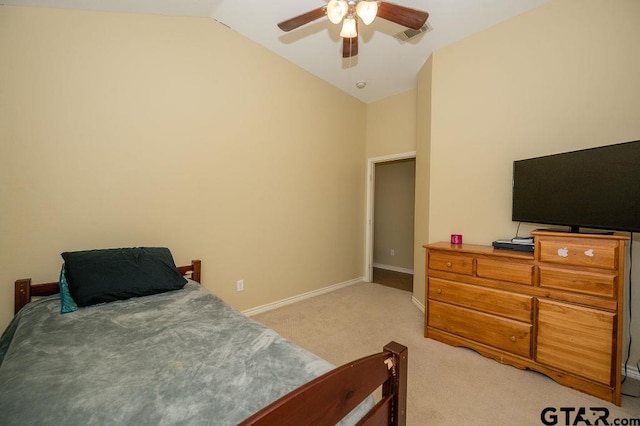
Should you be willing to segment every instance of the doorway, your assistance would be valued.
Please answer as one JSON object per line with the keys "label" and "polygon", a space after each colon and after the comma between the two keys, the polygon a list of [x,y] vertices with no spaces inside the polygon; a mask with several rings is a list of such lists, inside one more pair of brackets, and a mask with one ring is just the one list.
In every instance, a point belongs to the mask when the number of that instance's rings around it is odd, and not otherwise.
{"label": "doorway", "polygon": [[415,190],[415,151],[387,156],[368,159],[368,178],[366,232],[365,280],[369,282],[375,281],[412,292],[413,272]]}

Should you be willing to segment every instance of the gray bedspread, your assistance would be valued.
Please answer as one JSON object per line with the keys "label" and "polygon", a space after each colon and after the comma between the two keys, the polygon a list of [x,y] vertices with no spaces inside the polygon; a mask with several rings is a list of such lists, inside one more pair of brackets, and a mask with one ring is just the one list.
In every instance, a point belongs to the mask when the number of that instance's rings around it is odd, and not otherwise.
{"label": "gray bedspread", "polygon": [[[54,296],[31,303],[21,310],[0,339],[0,423],[4,425],[157,425],[178,424],[233,425],[302,384],[331,369],[332,365],[283,338],[272,330],[237,312],[197,283],[189,282],[182,290],[84,308],[72,313],[61,315],[59,298]],[[344,423],[353,423],[361,414],[354,412]],[[358,407],[363,412],[369,407]]]}

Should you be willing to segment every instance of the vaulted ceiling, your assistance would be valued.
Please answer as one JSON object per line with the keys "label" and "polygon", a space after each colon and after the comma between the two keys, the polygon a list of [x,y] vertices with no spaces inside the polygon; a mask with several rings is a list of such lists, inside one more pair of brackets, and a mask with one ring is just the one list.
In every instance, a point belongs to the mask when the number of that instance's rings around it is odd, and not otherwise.
{"label": "vaulted ceiling", "polygon": [[[325,17],[286,33],[277,28],[277,23],[325,5],[324,0],[86,0],[2,0],[7,5],[83,9],[116,12],[159,14],[164,15],[210,17],[366,103],[373,102],[415,87],[418,71],[433,51],[543,4],[549,0],[393,0],[392,3],[428,12],[427,31],[403,43],[393,36],[408,29],[378,17],[370,26],[359,25],[359,52],[357,56],[342,59],[342,40],[339,34],[341,27],[332,23]],[[362,89],[355,86],[359,81],[367,84]]]}

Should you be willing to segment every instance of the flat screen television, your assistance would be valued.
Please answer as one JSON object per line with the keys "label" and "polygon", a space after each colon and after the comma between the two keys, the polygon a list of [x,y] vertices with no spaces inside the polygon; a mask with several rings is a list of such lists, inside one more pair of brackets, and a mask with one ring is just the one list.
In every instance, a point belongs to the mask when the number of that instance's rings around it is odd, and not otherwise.
{"label": "flat screen television", "polygon": [[640,140],[546,156],[513,161],[512,209],[512,220],[529,223],[568,226],[570,232],[580,232],[580,228],[588,228],[615,231],[640,232]]}

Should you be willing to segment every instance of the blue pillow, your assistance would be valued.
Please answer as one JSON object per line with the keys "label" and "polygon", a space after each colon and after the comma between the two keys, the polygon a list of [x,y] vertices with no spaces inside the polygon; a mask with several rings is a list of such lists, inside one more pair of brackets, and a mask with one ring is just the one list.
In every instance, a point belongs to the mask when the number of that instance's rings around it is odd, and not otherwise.
{"label": "blue pillow", "polygon": [[59,281],[59,289],[61,305],[61,314],[73,312],[77,310],[77,305],[73,299],[70,294],[68,285],[65,274],[65,264],[63,263],[60,274]]}

